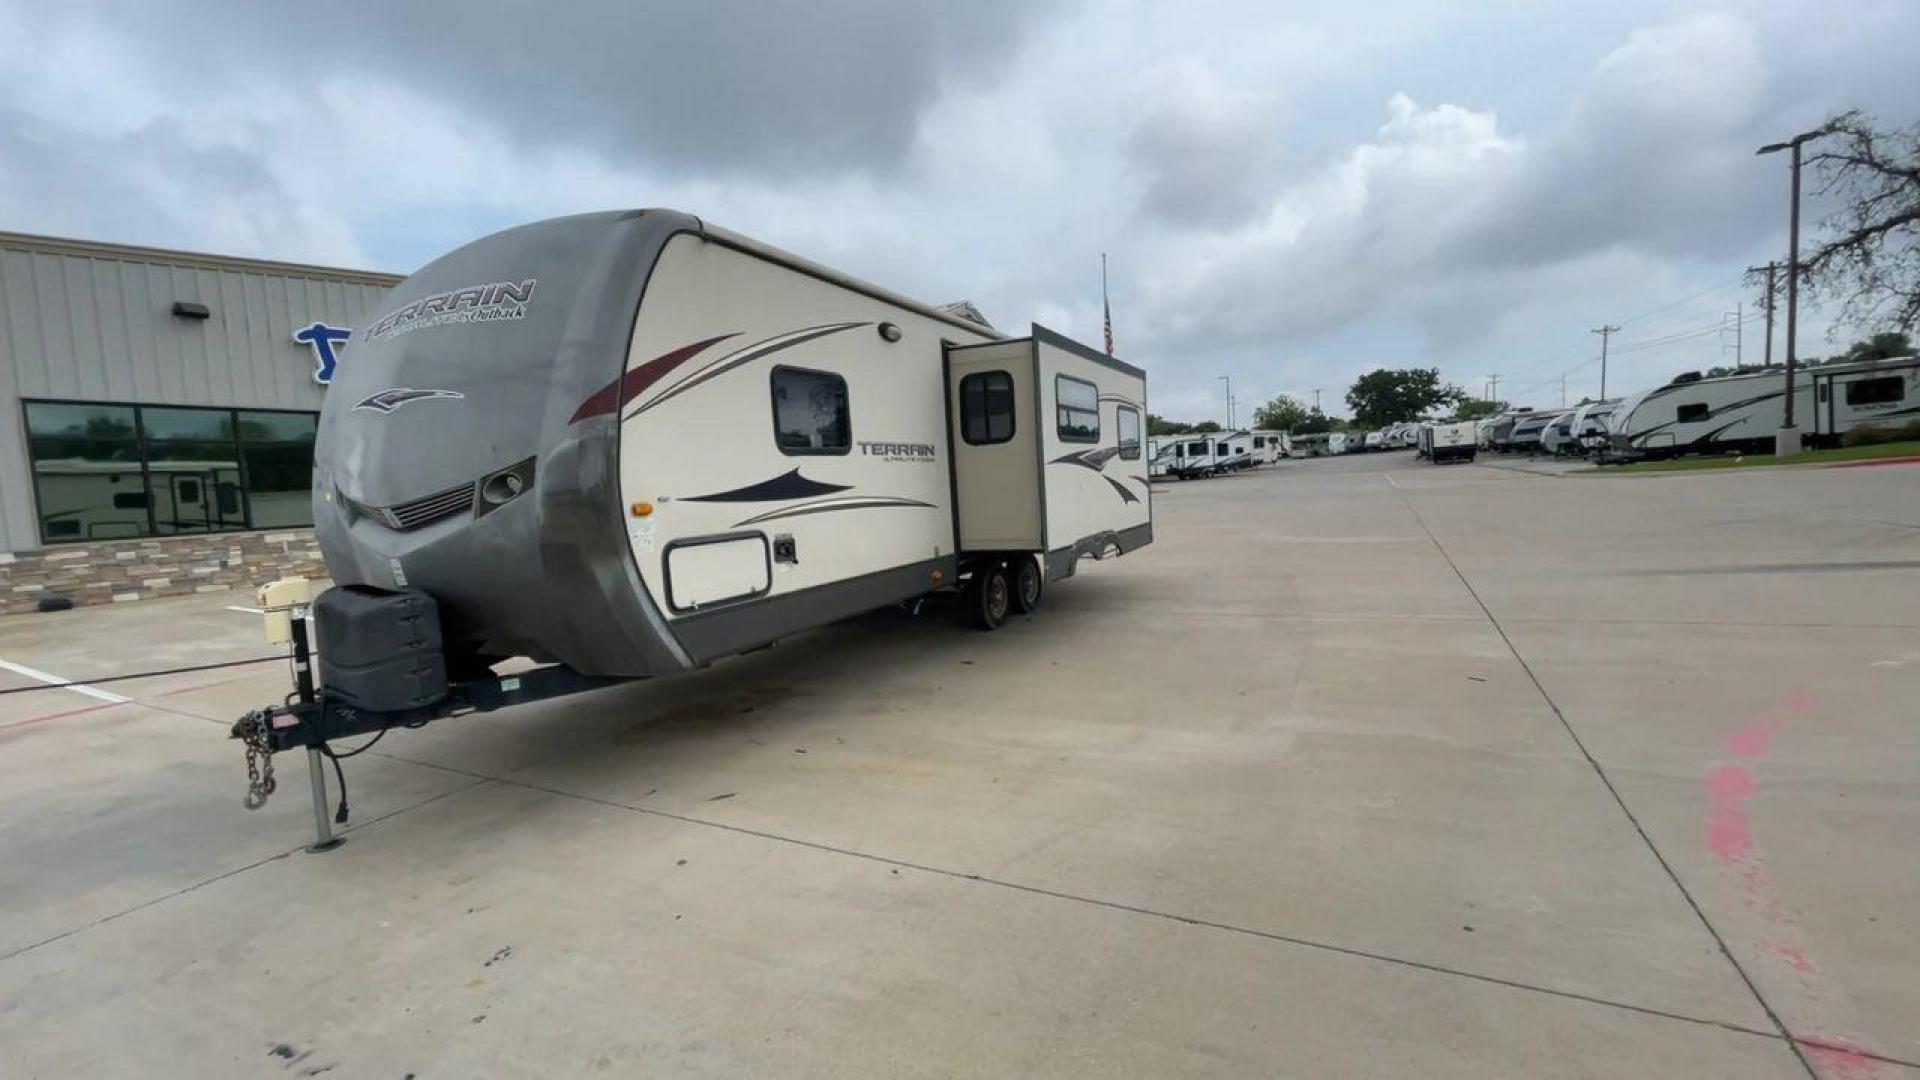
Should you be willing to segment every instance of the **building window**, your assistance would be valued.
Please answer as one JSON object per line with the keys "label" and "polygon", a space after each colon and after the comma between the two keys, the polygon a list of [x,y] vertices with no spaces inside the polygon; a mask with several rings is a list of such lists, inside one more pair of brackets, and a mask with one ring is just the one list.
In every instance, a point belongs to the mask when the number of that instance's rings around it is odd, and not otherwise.
{"label": "building window", "polygon": [[1125,460],[1137,460],[1140,456],[1140,417],[1137,411],[1129,407],[1122,407],[1117,410],[1117,420],[1119,457]]}
{"label": "building window", "polygon": [[1056,375],[1057,433],[1060,440],[1066,442],[1097,443],[1099,438],[1098,389],[1093,383],[1064,375]]}
{"label": "building window", "polygon": [[316,414],[306,413],[63,402],[25,402],[31,464],[43,541],[50,544],[310,525],[312,453]]}
{"label": "building window", "polygon": [[1850,406],[1860,406],[1896,403],[1902,401],[1905,395],[1905,381],[1902,376],[1894,375],[1846,382],[1846,403]]}
{"label": "building window", "polygon": [[987,445],[1008,442],[1015,433],[1015,411],[1013,385],[1010,375],[1003,370],[970,374],[962,378],[959,389],[962,435],[964,441],[971,445]]}
{"label": "building window", "polygon": [[787,455],[842,455],[850,452],[851,431],[847,384],[840,376],[825,372],[777,366],[770,375],[777,446]]}
{"label": "building window", "polygon": [[312,483],[313,455],[317,418],[316,414],[255,411],[242,411],[237,414],[237,428],[245,479],[245,490],[252,528],[273,528],[303,526],[312,524]]}
{"label": "building window", "polygon": [[1705,403],[1679,405],[1676,414],[1676,422],[1683,423],[1691,423],[1706,420],[1709,416],[1711,411],[1709,405]]}

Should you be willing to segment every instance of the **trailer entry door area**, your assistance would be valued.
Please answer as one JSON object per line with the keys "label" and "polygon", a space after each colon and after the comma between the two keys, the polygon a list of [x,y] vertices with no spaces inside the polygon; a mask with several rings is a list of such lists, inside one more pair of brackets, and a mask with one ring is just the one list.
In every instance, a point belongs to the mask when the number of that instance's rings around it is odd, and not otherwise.
{"label": "trailer entry door area", "polygon": [[672,544],[666,551],[667,592],[671,608],[681,612],[752,597],[767,592],[770,586],[770,554],[766,536],[760,532],[697,538]]}
{"label": "trailer entry door area", "polygon": [[1040,454],[1037,440],[1039,419],[1032,340],[1022,340],[948,348],[948,398],[959,552],[1039,551],[1044,549]]}

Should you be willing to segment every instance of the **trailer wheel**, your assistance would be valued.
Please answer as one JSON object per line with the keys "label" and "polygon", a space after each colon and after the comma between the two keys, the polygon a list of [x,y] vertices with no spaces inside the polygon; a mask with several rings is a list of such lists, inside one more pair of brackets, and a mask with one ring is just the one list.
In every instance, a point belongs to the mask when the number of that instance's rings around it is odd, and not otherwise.
{"label": "trailer wheel", "polygon": [[1007,617],[1012,605],[1012,590],[1006,570],[1000,564],[982,565],[974,572],[968,588],[968,609],[971,619],[979,629],[992,631],[1000,627]]}
{"label": "trailer wheel", "polygon": [[1012,605],[1015,611],[1022,614],[1030,614],[1040,605],[1044,590],[1044,577],[1035,558],[1031,556],[1018,556],[1013,560]]}

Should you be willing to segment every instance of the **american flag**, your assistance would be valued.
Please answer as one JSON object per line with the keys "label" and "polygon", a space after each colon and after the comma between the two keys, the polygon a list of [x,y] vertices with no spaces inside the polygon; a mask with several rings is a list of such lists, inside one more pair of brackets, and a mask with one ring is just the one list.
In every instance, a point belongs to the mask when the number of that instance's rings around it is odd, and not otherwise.
{"label": "american flag", "polygon": [[1106,355],[1114,356],[1114,342],[1110,303],[1108,299],[1107,288],[1106,256],[1103,252],[1102,259],[1103,316],[1105,347]]}

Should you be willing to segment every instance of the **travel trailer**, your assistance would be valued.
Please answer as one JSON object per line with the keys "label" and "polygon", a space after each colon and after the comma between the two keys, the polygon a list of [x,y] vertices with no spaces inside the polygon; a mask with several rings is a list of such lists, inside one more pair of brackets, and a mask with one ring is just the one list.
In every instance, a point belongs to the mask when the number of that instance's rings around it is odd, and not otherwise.
{"label": "travel trailer", "polygon": [[1183,480],[1203,478],[1217,474],[1222,466],[1215,437],[1210,434],[1193,433],[1164,437],[1153,461],[1155,475],[1168,476]]}
{"label": "travel trailer", "polygon": [[[1693,373],[1621,401],[1611,416],[1610,447],[1615,456],[1654,457],[1735,451],[1770,452],[1784,420],[1785,390],[1784,369],[1776,368],[1716,378],[1702,378]],[[1897,425],[1920,417],[1920,358],[1908,357],[1867,363],[1824,365],[1798,371],[1795,388],[1796,424],[1812,445],[1834,444],[1848,431],[1869,424]]]}
{"label": "travel trailer", "polygon": [[1452,461],[1473,462],[1477,449],[1477,426],[1473,421],[1448,424],[1422,424],[1416,434],[1418,455],[1439,465]]}
{"label": "travel trailer", "polygon": [[1548,424],[1563,414],[1559,411],[1550,410],[1526,413],[1516,420],[1506,440],[1506,449],[1510,452],[1533,452],[1540,449],[1542,434]]}
{"label": "travel trailer", "polygon": [[1611,417],[1619,399],[1609,400],[1584,404],[1575,409],[1571,426],[1571,433],[1576,453],[1591,453],[1605,447]]}
{"label": "travel trailer", "polygon": [[1492,419],[1487,428],[1487,448],[1503,454],[1512,451],[1512,434],[1516,426],[1530,415],[1533,410],[1526,408],[1508,410]]}
{"label": "travel trailer", "polygon": [[1017,339],[674,211],[587,213],[489,235],[425,266],[390,293],[388,310],[357,330],[351,362],[341,365],[321,415],[315,467],[315,531],[334,582],[373,595],[425,597],[436,607],[450,668],[470,670],[512,655],[556,662],[584,676],[646,677],[686,670],[864,610],[964,583],[974,621],[989,628],[1038,604],[1045,585],[1074,575],[1081,561],[1134,551],[1152,540],[1143,371],[1039,326]]}
{"label": "travel trailer", "polygon": [[1282,432],[1267,430],[1255,430],[1251,432],[1252,452],[1256,465],[1274,464],[1289,455],[1288,435]]}
{"label": "travel trailer", "polygon": [[1575,446],[1571,431],[1575,420],[1574,412],[1570,411],[1553,418],[1540,432],[1540,450],[1546,453],[1557,455],[1572,453]]}
{"label": "travel trailer", "polygon": [[1221,471],[1238,471],[1251,467],[1254,463],[1251,433],[1245,430],[1219,433],[1215,436],[1216,452]]}
{"label": "travel trailer", "polygon": [[1353,437],[1343,432],[1332,432],[1327,435],[1327,453],[1335,455],[1340,455],[1348,453],[1355,449]]}
{"label": "travel trailer", "polygon": [[1329,433],[1291,435],[1289,443],[1289,457],[1306,458],[1322,456],[1330,453],[1329,445],[1330,437]]}

